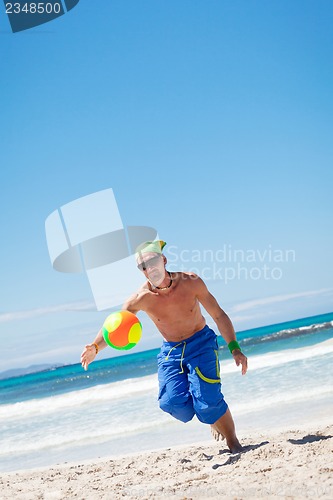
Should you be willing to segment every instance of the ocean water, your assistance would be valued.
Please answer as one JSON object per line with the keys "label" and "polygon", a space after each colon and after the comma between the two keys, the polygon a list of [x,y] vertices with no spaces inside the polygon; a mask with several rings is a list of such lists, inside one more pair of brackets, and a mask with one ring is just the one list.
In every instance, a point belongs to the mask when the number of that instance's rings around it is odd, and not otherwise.
{"label": "ocean water", "polygon": [[[22,376],[0,380],[0,472],[10,471],[81,460],[113,457],[121,454],[206,440],[210,438],[209,426],[202,424],[195,419],[185,425],[159,410],[157,399],[156,357],[158,349],[94,362],[86,372],[77,364]],[[333,349],[333,313],[327,314],[240,332],[236,334],[249,360],[249,370],[246,376],[241,376],[221,338],[219,351],[223,392],[233,415],[239,436],[245,436],[249,430],[271,429],[289,425],[297,427],[306,422],[331,415],[333,406],[332,373]]]}

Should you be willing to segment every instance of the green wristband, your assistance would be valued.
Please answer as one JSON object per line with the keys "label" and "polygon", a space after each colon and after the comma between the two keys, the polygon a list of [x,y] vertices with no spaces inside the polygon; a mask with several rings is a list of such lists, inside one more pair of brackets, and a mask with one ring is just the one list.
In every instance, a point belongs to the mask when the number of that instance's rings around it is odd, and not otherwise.
{"label": "green wristband", "polygon": [[241,349],[237,341],[235,340],[231,341],[228,345],[228,349],[229,348],[231,355],[233,351],[237,349],[241,351]]}

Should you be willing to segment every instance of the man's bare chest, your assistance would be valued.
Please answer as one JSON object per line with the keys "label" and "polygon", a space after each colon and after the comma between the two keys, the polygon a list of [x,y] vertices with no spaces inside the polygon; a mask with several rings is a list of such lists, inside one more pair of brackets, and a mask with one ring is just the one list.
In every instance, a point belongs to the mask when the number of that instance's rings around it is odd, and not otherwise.
{"label": "man's bare chest", "polygon": [[191,294],[178,293],[177,289],[176,291],[167,293],[159,294],[152,294],[147,305],[147,312],[150,313],[156,317],[157,316],[161,319],[167,318],[171,316],[175,316],[178,314],[185,315],[193,313],[195,309],[200,308],[196,297]]}

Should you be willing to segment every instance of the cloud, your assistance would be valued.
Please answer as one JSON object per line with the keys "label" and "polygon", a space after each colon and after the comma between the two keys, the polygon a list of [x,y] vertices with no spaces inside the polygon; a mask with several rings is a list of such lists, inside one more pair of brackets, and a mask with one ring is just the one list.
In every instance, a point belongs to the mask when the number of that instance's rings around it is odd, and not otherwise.
{"label": "cloud", "polygon": [[274,313],[270,311],[265,311],[261,313],[250,314],[243,316],[245,315],[238,315],[240,316],[234,315],[232,316],[232,320],[234,323],[238,322],[246,322],[260,319],[265,318],[265,319],[270,317],[274,315]]}
{"label": "cloud", "polygon": [[311,298],[315,296],[327,295],[333,292],[333,289],[321,289],[312,291],[289,294],[279,295],[257,299],[248,301],[235,305],[231,308],[232,312],[239,312],[243,311],[256,309],[256,308],[268,305],[284,302],[295,299],[306,298]]}
{"label": "cloud", "polygon": [[81,302],[76,302],[38,308],[33,309],[29,310],[17,311],[9,312],[0,314],[0,323],[4,323],[21,320],[31,319],[51,314],[55,314],[61,312],[67,312],[92,311],[96,311],[95,303],[86,301],[79,301]]}

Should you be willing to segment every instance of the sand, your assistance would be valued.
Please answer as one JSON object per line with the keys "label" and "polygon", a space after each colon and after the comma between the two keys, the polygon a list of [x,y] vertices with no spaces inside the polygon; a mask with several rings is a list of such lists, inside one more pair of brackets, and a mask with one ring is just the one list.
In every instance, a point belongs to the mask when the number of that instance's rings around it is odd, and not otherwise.
{"label": "sand", "polygon": [[288,430],[256,433],[254,432],[241,440],[245,450],[242,454],[231,455],[224,442],[203,442],[184,447],[175,447],[108,459],[68,464],[39,469],[0,474],[0,499],[7,499],[104,499],[161,499],[165,498],[186,499],[217,499],[222,497],[231,499],[284,498],[292,499],[321,498],[333,499],[333,425],[319,425],[315,423],[302,430],[289,428]]}

